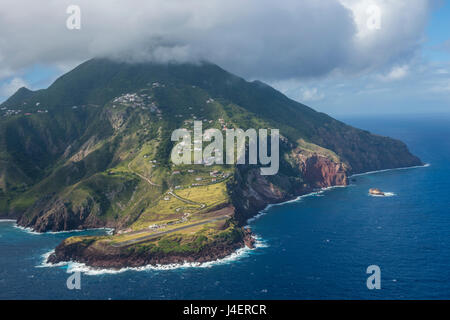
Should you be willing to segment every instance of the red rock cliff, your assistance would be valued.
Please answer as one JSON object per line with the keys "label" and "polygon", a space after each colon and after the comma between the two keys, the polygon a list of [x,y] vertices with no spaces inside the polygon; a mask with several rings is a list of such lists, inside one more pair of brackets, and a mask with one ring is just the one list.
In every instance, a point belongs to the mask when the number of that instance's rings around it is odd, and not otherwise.
{"label": "red rock cliff", "polygon": [[302,169],[302,173],[305,180],[310,185],[314,188],[320,188],[334,186],[347,185],[348,181],[344,165],[341,163],[336,163],[325,157],[317,155],[313,155],[304,161],[304,165]]}
{"label": "red rock cliff", "polygon": [[292,164],[295,168],[296,172],[296,176],[280,173],[275,176],[261,176],[259,170],[242,167],[238,167],[235,176],[235,180],[234,184],[229,186],[231,191],[231,196],[233,204],[237,209],[235,217],[241,224],[245,224],[247,219],[252,217],[269,204],[280,203],[308,193],[320,188],[335,186],[344,186],[348,184],[348,180],[346,172],[346,165],[341,162],[332,160],[328,157],[316,154],[310,154],[306,155],[300,152],[295,152],[292,158],[294,160]]}

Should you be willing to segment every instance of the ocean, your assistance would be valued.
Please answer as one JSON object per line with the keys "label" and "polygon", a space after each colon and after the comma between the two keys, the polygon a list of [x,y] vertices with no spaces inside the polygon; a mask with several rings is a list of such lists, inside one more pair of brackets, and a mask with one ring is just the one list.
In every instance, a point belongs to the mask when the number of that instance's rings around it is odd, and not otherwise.
{"label": "ocean", "polygon": [[[450,115],[421,116],[389,116],[342,118],[345,122],[372,132],[397,138],[407,143],[411,151],[429,165],[423,167],[379,172],[351,177],[351,186],[324,190],[281,205],[270,206],[248,224],[258,237],[258,246],[255,250],[244,249],[221,261],[206,264],[128,269],[112,272],[108,270],[93,270],[74,263],[48,267],[44,262],[45,256],[63,239],[74,234],[102,234],[108,230],[37,234],[16,227],[14,221],[0,221],[0,299],[450,299],[450,138]],[[381,271],[381,290],[369,290],[365,282],[370,275],[365,272],[369,265],[378,265]],[[66,285],[67,278],[76,270],[81,271],[81,289],[69,290]],[[389,193],[389,197],[372,197],[367,191],[374,186]]]}

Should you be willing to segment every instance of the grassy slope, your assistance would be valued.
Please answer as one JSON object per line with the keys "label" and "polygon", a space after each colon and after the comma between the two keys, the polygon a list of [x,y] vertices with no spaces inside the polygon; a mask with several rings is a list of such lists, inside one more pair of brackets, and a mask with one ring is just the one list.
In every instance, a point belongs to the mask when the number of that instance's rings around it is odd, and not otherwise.
{"label": "grassy slope", "polygon": [[[185,213],[189,213],[189,221],[198,221],[209,209],[230,202],[225,183],[220,180],[208,186],[192,186],[197,183],[204,184],[212,183],[209,172],[215,170],[232,174],[233,168],[226,166],[190,166],[172,167],[168,157],[173,145],[169,136],[174,129],[182,127],[193,128],[183,120],[203,120],[204,130],[211,127],[221,128],[218,118],[223,118],[228,128],[279,128],[282,135],[304,150],[324,154],[335,160],[342,159],[350,164],[354,172],[421,163],[414,157],[409,155],[404,145],[387,138],[372,136],[367,132],[353,128],[291,100],[261,82],[247,82],[211,64],[201,65],[128,65],[95,58],[83,64],[60,78],[46,90],[33,92],[22,89],[1,106],[31,112],[31,116],[12,116],[0,119],[0,212],[25,212],[25,220],[31,221],[44,207],[36,201],[44,195],[49,197],[47,203],[60,199],[71,212],[78,212],[89,203],[92,207],[91,213],[99,219],[125,229],[140,230],[154,224],[164,224],[179,221]],[[173,241],[181,245],[185,236],[194,241],[206,232],[210,241],[231,228],[218,222],[189,231],[164,237],[158,241],[165,250],[174,246]],[[149,97],[145,108],[133,107],[131,103],[115,103],[113,99],[125,93],[137,93]],[[281,164],[281,174],[296,175],[287,159]],[[207,206],[202,207],[184,202],[166,193],[176,187],[174,191],[179,197]],[[149,101],[155,102],[162,114],[148,111]],[[47,109],[48,113],[37,114],[36,109]],[[399,152],[404,155],[404,159],[396,157]],[[206,102],[213,97],[215,102]],[[180,174],[171,174],[178,169]],[[155,81],[163,85],[154,86]]]}
{"label": "grassy slope", "polygon": [[[210,210],[229,201],[226,189],[226,179],[218,177],[214,184],[209,173],[215,170],[231,174],[233,169],[229,166],[198,167],[194,165],[172,168],[167,158],[173,144],[163,145],[169,140],[168,134],[177,127],[188,126],[182,120],[192,117],[214,119],[227,116],[227,110],[217,102],[209,109],[205,102],[209,97],[202,89],[185,86],[168,87],[141,91],[153,96],[162,112],[162,119],[147,111],[120,104],[106,103],[100,118],[113,119],[121,125],[103,136],[94,140],[87,149],[80,143],[81,148],[57,160],[53,171],[46,177],[11,201],[11,206],[16,210],[23,210],[35,203],[43,193],[51,193],[64,200],[70,209],[75,210],[93,202],[91,212],[100,219],[108,220],[123,221],[123,228],[129,227],[133,230],[145,229],[151,224],[164,224],[178,221],[189,212],[189,221],[166,227],[167,229],[200,221],[205,218]],[[166,250],[174,246],[173,240],[186,250],[191,242],[197,243],[199,236],[202,241],[215,240],[218,234],[228,234],[232,227],[224,226],[223,222],[216,222],[184,230],[174,235],[166,236],[157,242]],[[178,197],[198,204],[187,203],[167,194],[167,188],[180,188],[174,191]],[[143,179],[138,174],[148,178],[159,186],[152,186]],[[123,235],[114,237],[114,243],[130,237]],[[208,123],[205,127],[221,127],[216,120],[214,123]],[[30,215],[30,221],[36,211],[28,210],[24,215]],[[179,120],[174,121],[170,115],[176,114],[181,115]],[[119,115],[127,118],[123,121],[118,121]],[[79,154],[83,154],[80,161],[72,161],[75,158],[79,160]],[[172,171],[182,171],[174,176]],[[194,187],[194,182],[204,185]],[[50,114],[60,112],[53,109]],[[169,201],[163,199],[167,196],[171,197]],[[107,125],[100,120],[102,127]],[[191,174],[187,170],[194,170]],[[113,120],[112,126],[116,125]]]}

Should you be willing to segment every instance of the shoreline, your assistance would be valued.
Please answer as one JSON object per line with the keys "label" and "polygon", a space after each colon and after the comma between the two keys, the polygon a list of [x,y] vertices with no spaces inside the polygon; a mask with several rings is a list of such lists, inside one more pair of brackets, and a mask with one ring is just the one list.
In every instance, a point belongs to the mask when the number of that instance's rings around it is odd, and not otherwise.
{"label": "shoreline", "polygon": [[[275,206],[280,206],[291,203],[298,202],[303,198],[322,194],[326,191],[336,188],[346,188],[352,186],[352,184],[342,185],[333,186],[322,188],[318,190],[310,192],[282,202],[269,204],[263,209],[259,211],[256,215],[246,220],[247,225],[244,227],[249,227],[251,223],[252,223],[263,216],[267,214],[269,209]],[[422,168],[426,168],[431,166],[430,162],[419,166],[404,167],[387,169],[385,169],[365,172],[365,173],[354,174],[348,177],[349,179],[355,177],[374,174],[391,171],[413,169]],[[389,193],[389,197],[396,195],[393,193]]]}
{"label": "shoreline", "polygon": [[[265,211],[269,209],[274,206],[284,205],[289,203],[299,201],[303,197],[312,196],[317,194],[321,194],[325,191],[335,188],[352,186],[349,184],[347,185],[339,185],[322,188],[299,196],[294,197],[291,199],[277,203],[271,203],[267,204],[265,208],[261,210],[254,216],[246,220],[246,224],[244,227],[266,213]],[[18,219],[4,219],[0,218],[0,223],[1,221],[8,222],[15,222],[14,227],[22,230],[28,233],[37,235],[44,234],[57,234],[88,231],[93,230],[107,230],[109,235],[114,232],[114,228],[109,228],[105,227],[97,228],[79,229],[59,231],[54,231],[38,232],[29,227],[24,227],[17,224]],[[426,168],[431,166],[430,162],[419,166],[404,167],[385,169],[378,170],[355,174],[348,176],[348,179],[356,177],[380,173],[392,171],[412,169],[422,168]]]}
{"label": "shoreline", "polygon": [[150,264],[138,267],[106,268],[93,267],[81,262],[73,261],[64,261],[53,264],[53,263],[48,262],[48,258],[56,251],[54,249],[42,255],[42,263],[35,267],[40,268],[67,267],[67,273],[80,272],[86,275],[120,274],[129,271],[134,271],[138,272],[143,271],[166,271],[190,268],[210,268],[214,266],[228,264],[239,260],[250,255],[255,249],[267,247],[268,246],[260,236],[253,234],[252,237],[254,240],[254,248],[250,248],[245,246],[236,250],[230,254],[222,258],[211,261],[203,262],[191,262],[164,264],[155,264],[157,265]]}
{"label": "shoreline", "polygon": [[418,166],[405,167],[386,169],[378,170],[374,171],[370,171],[362,173],[354,174],[348,177],[349,178],[350,178],[367,175],[379,173],[392,171],[403,170],[411,169],[424,168],[430,167],[432,165],[429,163],[428,163]]}
{"label": "shoreline", "polygon": [[246,224],[247,223],[246,227],[249,227],[249,225],[258,219],[265,215],[269,213],[268,210],[273,207],[277,206],[281,206],[286,204],[298,202],[302,199],[308,197],[319,195],[323,194],[326,191],[331,190],[337,188],[345,188],[351,186],[351,184],[347,185],[340,185],[327,187],[323,188],[301,195],[297,196],[294,198],[282,202],[269,204],[263,209],[259,211],[256,215],[248,219],[247,218]]}
{"label": "shoreline", "polygon": [[17,224],[17,220],[11,220],[11,222],[15,222],[13,226],[13,227],[21,230],[27,233],[35,235],[55,234],[74,233],[89,231],[104,230],[105,230],[108,235],[112,234],[113,233],[115,229],[113,228],[108,228],[104,227],[98,228],[76,229],[73,230],[55,231],[38,232],[29,227],[24,227]]}
{"label": "shoreline", "polygon": [[[138,271],[153,270],[172,270],[181,268],[200,267],[198,268],[207,267],[228,263],[238,260],[247,255],[255,249],[268,246],[262,244],[262,238],[255,234],[251,235],[255,241],[255,245],[253,249],[249,248],[245,246],[236,250],[227,256],[223,258],[205,262],[190,262],[156,265],[151,264],[140,267],[124,267],[119,269],[109,268],[101,268],[91,267],[83,263],[71,261],[63,262],[59,262],[54,264],[47,262],[49,256],[55,251],[53,250],[43,255],[45,261],[39,267],[49,267],[68,266],[68,272],[79,271],[89,275],[102,274],[112,274],[121,273],[130,270]],[[248,219],[244,228],[249,228],[251,223],[269,213],[270,208],[300,201],[304,198],[322,194],[326,191],[338,188],[345,188],[351,186],[351,184],[347,185],[340,185],[327,187],[316,190],[279,203],[268,203],[265,208],[261,210],[254,216]],[[110,230],[107,232],[113,232],[114,229],[108,228],[94,228],[79,230],[53,232],[53,231],[41,233],[33,231],[32,229],[19,226],[15,222],[14,227],[32,234],[56,234],[63,233],[80,232],[92,230]],[[390,171],[430,167],[429,163],[420,166],[386,169],[351,175],[348,178],[356,177]],[[5,221],[16,222],[16,220],[10,219],[0,219],[0,221]]]}

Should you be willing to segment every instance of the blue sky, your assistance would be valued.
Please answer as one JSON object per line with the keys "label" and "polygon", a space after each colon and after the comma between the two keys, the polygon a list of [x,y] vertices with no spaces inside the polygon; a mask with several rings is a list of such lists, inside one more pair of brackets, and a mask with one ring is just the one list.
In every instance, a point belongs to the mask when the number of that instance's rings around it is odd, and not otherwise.
{"label": "blue sky", "polygon": [[[426,29],[427,41],[424,46],[423,53],[426,58],[436,62],[446,62],[450,61],[450,1],[442,1],[437,9],[433,11]],[[448,44],[448,49],[438,48],[447,42]]]}
{"label": "blue sky", "polygon": [[[265,81],[292,98],[331,115],[450,112],[450,1],[404,0],[333,0],[320,2],[309,0],[287,0],[282,4],[286,8],[275,7],[270,0],[250,1],[244,6],[238,1],[223,2],[211,0],[207,6],[198,6],[199,2],[185,1],[175,8],[162,1],[156,0],[151,5],[142,0],[139,9],[116,2],[116,7],[100,6],[105,0],[99,0],[96,7],[86,0],[78,0],[84,18],[81,31],[68,31],[64,26],[66,18],[65,1],[30,8],[28,14],[18,0],[6,0],[1,10],[9,14],[0,16],[0,60],[0,101],[4,100],[23,85],[33,90],[47,87],[59,76],[83,61],[94,56],[130,57],[137,59],[190,61],[197,59],[208,59],[249,80],[258,79]],[[366,30],[366,7],[371,4],[379,5],[381,9],[381,28],[377,30]],[[15,33],[8,32],[2,25],[17,29]]]}
{"label": "blue sky", "polygon": [[343,76],[308,80],[299,85],[296,80],[290,83],[274,83],[276,87],[292,98],[311,106],[316,109],[336,116],[352,114],[358,115],[369,114],[436,113],[450,113],[450,1],[442,1],[435,4],[427,22],[425,30],[425,36],[416,56],[409,61],[405,62],[405,75],[401,77],[401,71],[398,79],[385,79],[382,70],[378,70],[358,76],[347,77]]}

